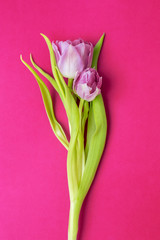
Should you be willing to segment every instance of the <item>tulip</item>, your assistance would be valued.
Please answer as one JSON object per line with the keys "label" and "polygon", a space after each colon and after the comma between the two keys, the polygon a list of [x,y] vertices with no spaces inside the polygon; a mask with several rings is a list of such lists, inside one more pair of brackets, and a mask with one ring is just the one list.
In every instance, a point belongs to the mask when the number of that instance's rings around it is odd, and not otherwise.
{"label": "tulip", "polygon": [[77,73],[75,78],[73,82],[73,89],[76,94],[83,99],[89,102],[93,100],[97,95],[101,93],[102,77],[100,77],[97,71],[93,68],[88,68],[86,69],[80,73]]}
{"label": "tulip", "polygon": [[93,47],[92,43],[88,42],[84,42],[83,40],[79,39],[78,40],[70,41],[71,40],[64,41],[60,41],[52,42],[52,46],[54,51],[57,64],[60,71],[63,76],[67,78],[74,78],[77,72],[81,72],[85,69],[91,66],[93,54]]}

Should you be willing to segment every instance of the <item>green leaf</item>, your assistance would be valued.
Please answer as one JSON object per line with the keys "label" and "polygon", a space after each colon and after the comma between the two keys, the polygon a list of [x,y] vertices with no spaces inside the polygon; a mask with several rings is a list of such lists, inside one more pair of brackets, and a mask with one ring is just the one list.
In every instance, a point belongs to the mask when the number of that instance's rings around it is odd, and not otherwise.
{"label": "green leaf", "polygon": [[[71,129],[71,135],[67,159],[67,171],[69,190],[70,196],[70,200],[73,201],[75,200],[77,195],[79,184],[79,182],[81,178],[80,174],[82,171],[82,165],[80,161],[82,160],[84,151],[84,146],[81,138],[80,125],[80,116],[78,107],[72,94],[71,95],[71,91],[66,84],[61,73],[60,72],[58,68],[56,68],[58,77],[60,82],[62,83],[64,88],[65,98],[64,104],[69,121]],[[80,158],[80,154],[82,154],[82,158]]]}
{"label": "green leaf", "polygon": [[69,144],[66,136],[61,126],[56,119],[54,114],[52,100],[50,93],[47,87],[35,71],[22,59],[22,55],[21,57],[21,60],[24,65],[29,69],[36,79],[40,88],[42,96],[46,111],[48,117],[51,125],[52,129],[56,136],[59,140],[64,146],[68,151],[69,145]]}
{"label": "green leaf", "polygon": [[84,104],[84,109],[82,117],[82,130],[84,136],[85,127],[88,116],[89,110],[89,102],[85,101]]}
{"label": "green leaf", "polygon": [[105,34],[102,35],[102,36],[96,45],[95,44],[93,55],[92,64],[92,68],[93,68],[97,69],[97,65],[99,56],[102,46]]}
{"label": "green leaf", "polygon": [[107,126],[106,115],[102,97],[101,95],[98,95],[95,100],[91,103],[88,122],[87,139],[86,147],[85,151],[86,155],[86,163],[82,179],[79,190],[79,198],[82,202],[85,197],[90,187],[95,175],[104,148],[106,138]]}
{"label": "green leaf", "polygon": [[68,151],[67,162],[67,171],[69,188],[70,198],[73,202],[76,197],[78,189],[79,181],[80,178],[79,173],[81,170],[76,167],[80,166],[79,161],[78,153],[82,152],[82,149],[84,153],[84,146],[82,146],[82,141],[80,131],[80,116],[78,107],[69,87],[67,85],[64,80],[64,79],[57,66],[52,45],[49,39],[43,34],[41,34],[44,38],[47,44],[50,53],[50,57],[52,70],[53,75],[63,98],[61,98],[63,102],[67,115],[71,129],[71,134],[69,147]]}
{"label": "green leaf", "polygon": [[60,94],[60,92],[56,82],[53,78],[39,67],[34,61],[31,54],[30,55],[30,59],[33,66],[47,79],[48,79],[48,80],[58,93]]}
{"label": "green leaf", "polygon": [[[65,97],[64,85],[65,83],[63,78],[63,80],[61,83],[61,79],[60,81],[59,77],[57,73],[57,66],[55,57],[51,42],[50,41],[47,36],[46,36],[43,34],[41,34],[42,36],[45,40],[49,50],[50,56],[51,66],[53,75],[57,83],[59,90],[60,94],[64,97],[63,98]],[[61,100],[63,101],[62,97]]]}
{"label": "green leaf", "polygon": [[[90,103],[90,107],[88,120],[87,133],[87,138],[85,152],[86,163],[84,171],[79,189],[78,198],[78,200],[82,203],[91,185],[96,173],[103,151],[105,144],[107,129],[107,122],[104,104],[103,102],[102,95],[100,94]],[[103,35],[100,39],[96,45],[94,49],[92,67],[93,67],[97,68],[97,64],[104,37],[104,33]]]}

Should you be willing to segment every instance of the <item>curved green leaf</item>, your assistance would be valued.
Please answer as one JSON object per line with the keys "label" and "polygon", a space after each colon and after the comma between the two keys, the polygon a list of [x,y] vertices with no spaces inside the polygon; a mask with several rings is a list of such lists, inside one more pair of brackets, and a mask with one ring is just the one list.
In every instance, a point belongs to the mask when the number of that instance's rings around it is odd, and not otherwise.
{"label": "curved green leaf", "polygon": [[[58,76],[56,68],[57,68],[56,60],[55,57],[51,42],[50,41],[48,38],[48,37],[41,33],[41,35],[45,40],[49,50],[50,56],[51,66],[53,75],[56,81],[59,88],[59,90],[61,94],[63,97],[63,98],[65,97],[64,84],[65,83],[64,80],[64,78],[62,82],[61,82]],[[63,99],[62,100],[63,102]]]}
{"label": "curved green leaf", "polygon": [[70,126],[71,130],[71,135],[67,159],[67,170],[70,198],[72,202],[75,198],[77,194],[79,182],[79,174],[80,170],[76,167],[82,165],[78,162],[80,157],[76,157],[81,150],[82,153],[82,144],[82,140],[80,140],[81,136],[79,132],[80,124],[80,116],[77,104],[71,92],[71,91],[65,82],[64,79],[57,66],[52,45],[49,39],[43,34],[41,34],[44,38],[47,44],[50,54],[51,65],[52,69],[53,75],[61,93],[63,97],[63,99],[61,98],[63,102],[66,111]]}
{"label": "curved green leaf", "polygon": [[54,114],[52,100],[50,93],[47,87],[35,71],[22,59],[22,55],[21,57],[21,60],[25,66],[29,69],[36,79],[40,88],[42,96],[46,111],[48,117],[51,125],[52,129],[56,136],[59,140],[64,146],[68,151],[69,144],[66,136],[61,126],[56,119]]}
{"label": "curved green leaf", "polygon": [[95,45],[93,55],[92,64],[92,68],[93,68],[97,69],[97,65],[99,56],[102,46],[105,34],[103,34],[101,38],[99,40],[97,44]]}
{"label": "curved green leaf", "polygon": [[32,54],[30,54],[30,59],[32,64],[44,77],[48,79],[48,80],[58,93],[60,94],[59,89],[55,80],[48,74],[39,67],[34,61],[32,57]]}

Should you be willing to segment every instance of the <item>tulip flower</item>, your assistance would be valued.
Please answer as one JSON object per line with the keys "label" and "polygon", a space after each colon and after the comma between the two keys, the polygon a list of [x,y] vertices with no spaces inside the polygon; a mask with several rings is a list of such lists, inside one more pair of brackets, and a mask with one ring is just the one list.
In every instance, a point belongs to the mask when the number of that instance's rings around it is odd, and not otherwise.
{"label": "tulip flower", "polygon": [[93,51],[93,47],[92,43],[88,42],[84,42],[83,40],[79,39],[78,40],[70,41],[71,40],[64,41],[60,41],[52,42],[52,46],[55,54],[57,64],[60,71],[63,76],[67,78],[74,78],[76,74],[76,72],[80,72],[84,70],[86,68],[91,67],[92,61]]}
{"label": "tulip flower", "polygon": [[81,98],[89,102],[90,101],[92,101],[95,97],[101,93],[102,77],[100,77],[97,71],[93,68],[88,68],[83,71],[84,72],[78,73],[77,73],[75,78],[73,82],[73,88],[75,92]]}

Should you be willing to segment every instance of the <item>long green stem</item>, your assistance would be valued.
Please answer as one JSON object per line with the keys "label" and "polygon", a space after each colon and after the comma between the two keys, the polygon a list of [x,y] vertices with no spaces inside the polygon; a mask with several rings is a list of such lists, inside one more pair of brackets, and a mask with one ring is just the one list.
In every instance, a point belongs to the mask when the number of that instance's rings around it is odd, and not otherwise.
{"label": "long green stem", "polygon": [[79,217],[80,213],[81,205],[79,201],[76,201],[72,202],[71,200],[70,207],[69,220],[68,235],[68,240],[77,240],[78,228]]}

